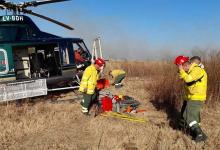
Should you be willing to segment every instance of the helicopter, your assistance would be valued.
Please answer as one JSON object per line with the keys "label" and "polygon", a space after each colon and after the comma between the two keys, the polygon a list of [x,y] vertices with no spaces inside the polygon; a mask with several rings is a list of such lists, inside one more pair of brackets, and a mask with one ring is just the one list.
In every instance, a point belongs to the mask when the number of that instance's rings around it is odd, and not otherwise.
{"label": "helicopter", "polygon": [[[74,28],[61,22],[40,14],[34,12],[27,8],[48,4],[67,1],[70,0],[41,0],[18,3],[19,4],[4,0],[0,0],[0,9],[12,12],[12,15],[8,15],[0,16],[0,101],[7,101],[31,97],[46,95],[48,91],[52,91],[66,89],[74,89],[78,87],[75,83],[79,85],[80,79],[80,73],[84,71],[87,66],[91,64],[92,57],[83,39],[79,38],[65,38],[45,32],[41,31],[31,18],[22,14],[27,14],[32,15],[56,24],[69,30],[74,30]],[[75,56],[77,52],[84,59],[81,61],[77,60]]]}

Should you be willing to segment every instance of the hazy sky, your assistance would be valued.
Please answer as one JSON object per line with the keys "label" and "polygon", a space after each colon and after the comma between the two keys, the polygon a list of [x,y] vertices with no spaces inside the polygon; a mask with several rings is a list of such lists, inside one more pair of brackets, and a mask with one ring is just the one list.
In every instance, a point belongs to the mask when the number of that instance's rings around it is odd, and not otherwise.
{"label": "hazy sky", "polygon": [[[95,37],[100,36],[103,42],[103,48],[107,57],[144,59],[159,57],[163,57],[172,54],[174,55],[188,53],[197,47],[205,49],[212,48],[220,48],[220,0],[71,0],[73,1],[41,6],[32,9],[37,12],[66,23],[75,27],[75,31],[69,31],[46,21],[33,17],[37,24],[42,30],[62,36],[67,37],[79,37],[83,38],[90,49],[92,41]],[[17,0],[13,2],[18,2]]]}

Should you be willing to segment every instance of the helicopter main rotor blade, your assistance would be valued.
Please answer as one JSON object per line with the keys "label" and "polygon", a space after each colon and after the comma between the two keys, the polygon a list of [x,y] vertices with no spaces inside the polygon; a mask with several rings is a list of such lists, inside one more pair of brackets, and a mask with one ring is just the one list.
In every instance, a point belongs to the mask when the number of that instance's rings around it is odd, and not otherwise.
{"label": "helicopter main rotor blade", "polygon": [[6,7],[5,6],[0,4],[0,9],[6,9]]}
{"label": "helicopter main rotor blade", "polygon": [[70,26],[55,20],[45,16],[41,15],[30,10],[24,9],[22,9],[22,12],[25,13],[30,14],[34,16],[36,16],[43,19],[47,20],[61,26],[70,30],[74,30],[75,29]]}
{"label": "helicopter main rotor blade", "polygon": [[7,9],[7,10],[16,12],[20,10],[20,7],[16,4],[9,1],[4,0],[0,0],[0,5],[3,9]]}
{"label": "helicopter main rotor blade", "polygon": [[54,3],[66,1],[71,1],[69,0],[35,0],[37,1],[25,2],[21,4],[20,5],[21,8],[26,8],[31,6],[34,7],[41,5],[52,3]]}

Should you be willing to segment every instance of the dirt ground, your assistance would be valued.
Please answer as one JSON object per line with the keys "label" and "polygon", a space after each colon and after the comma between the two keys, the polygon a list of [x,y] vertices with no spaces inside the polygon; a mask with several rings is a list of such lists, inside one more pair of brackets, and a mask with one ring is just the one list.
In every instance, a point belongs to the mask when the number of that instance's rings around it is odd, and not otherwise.
{"label": "dirt ground", "polygon": [[212,150],[216,149],[220,149],[220,109],[204,108],[202,114],[202,127],[209,137],[208,141],[197,144],[191,140],[192,139],[181,131],[174,129],[169,123],[173,121],[166,112],[157,110],[150,101],[150,97],[145,87],[150,82],[138,79],[140,78],[135,78],[131,79],[126,79],[124,88],[118,90],[111,88],[109,89],[112,93],[130,95],[141,102],[140,108],[146,109],[146,112],[135,114],[136,117],[148,119],[148,123],[138,123],[119,119],[100,116],[94,117],[88,117],[81,114],[79,101],[80,97],[73,92],[66,92],[61,94],[57,101],[52,101],[57,98],[49,97],[36,99],[37,102],[33,103],[25,103],[20,107],[16,107],[14,103],[0,105],[0,149],[19,149],[24,150],[55,149],[70,150],[99,149],[103,150],[110,149],[124,150],[151,149],[155,149],[168,150],[173,149],[177,150],[186,149],[208,149]]}

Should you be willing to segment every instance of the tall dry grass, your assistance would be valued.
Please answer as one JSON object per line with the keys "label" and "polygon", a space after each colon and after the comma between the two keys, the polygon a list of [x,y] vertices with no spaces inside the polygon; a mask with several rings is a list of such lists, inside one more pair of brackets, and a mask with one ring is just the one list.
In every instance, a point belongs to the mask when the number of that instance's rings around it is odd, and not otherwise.
{"label": "tall dry grass", "polygon": [[[127,72],[127,76],[132,77],[137,77],[146,80],[151,80],[150,85],[146,85],[146,90],[151,93],[152,102],[156,103],[158,108],[164,107],[164,105],[172,107],[174,109],[180,109],[182,101],[182,97],[184,93],[184,82],[179,79],[177,67],[170,61],[153,61],[149,62],[145,61],[144,62],[138,61],[121,61],[119,62],[112,62],[109,68],[111,69],[115,68],[119,68],[123,69]],[[220,53],[211,53],[204,58],[202,58],[205,66],[205,69],[208,75],[208,92],[207,90],[208,95],[206,103],[209,107],[215,106],[220,103]]]}
{"label": "tall dry grass", "polygon": [[204,62],[206,71],[207,71],[208,77],[208,97],[207,102],[208,106],[215,106],[215,105],[220,103],[220,53],[210,53],[212,54],[208,55]]}
{"label": "tall dry grass", "polygon": [[108,64],[110,64],[110,66],[108,66],[107,70],[112,69],[121,69],[125,70],[128,76],[131,77],[146,77],[159,76],[158,72],[162,71],[163,66],[167,64],[167,62],[149,61],[112,61]]}
{"label": "tall dry grass", "polygon": [[[211,109],[207,111],[204,123],[207,132],[210,138],[205,144],[193,144],[189,138],[180,132],[175,131],[168,125],[167,116],[159,111],[154,111],[147,101],[144,107],[149,108],[146,113],[140,114],[136,114],[141,117],[145,117],[153,121],[146,124],[137,124],[132,122],[120,121],[116,119],[100,117],[94,118],[89,118],[82,115],[80,111],[80,105],[65,103],[55,104],[42,101],[43,102],[39,102],[32,106],[25,103],[22,107],[16,107],[14,103],[9,103],[9,105],[0,105],[0,149],[219,149],[219,116],[220,112]],[[114,62],[109,65],[107,69],[120,68],[126,70],[128,76],[136,79],[125,81],[127,83],[122,91],[141,100],[148,99],[148,96],[142,96],[150,92],[152,103],[156,104],[161,109],[174,109],[180,106],[183,87],[181,80],[179,80],[176,66],[169,62],[126,62]],[[218,64],[220,64],[218,54],[206,59],[204,63],[209,76],[208,103],[209,107],[215,102],[219,102],[219,83],[214,81],[219,81],[220,73]],[[67,98],[73,98],[75,94],[71,93]],[[142,80],[150,80],[150,82],[142,82]]]}

